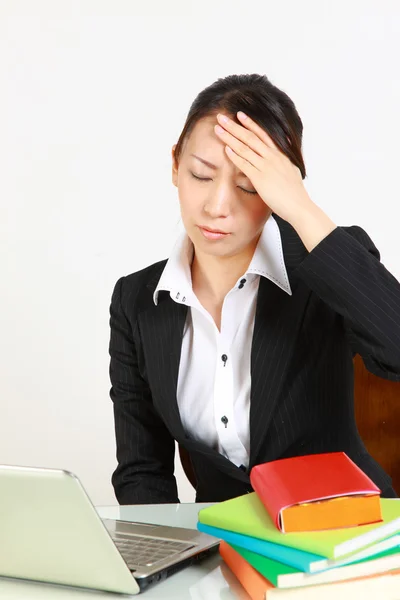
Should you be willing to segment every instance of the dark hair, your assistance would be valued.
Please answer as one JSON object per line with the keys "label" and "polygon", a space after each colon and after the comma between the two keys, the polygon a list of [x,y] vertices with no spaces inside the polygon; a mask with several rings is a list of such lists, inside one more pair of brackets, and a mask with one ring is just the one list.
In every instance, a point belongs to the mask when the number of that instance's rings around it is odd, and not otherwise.
{"label": "dark hair", "polygon": [[190,107],[185,124],[177,143],[175,150],[175,158],[178,163],[185,143],[197,122],[202,118],[221,112],[225,112],[240,124],[236,114],[240,109],[244,112],[268,133],[278,147],[300,170],[303,179],[307,176],[301,148],[303,125],[301,119],[293,102],[287,94],[272,84],[270,80],[264,75],[254,74],[243,74],[241,75],[230,75],[224,78],[220,78],[200,92]]}

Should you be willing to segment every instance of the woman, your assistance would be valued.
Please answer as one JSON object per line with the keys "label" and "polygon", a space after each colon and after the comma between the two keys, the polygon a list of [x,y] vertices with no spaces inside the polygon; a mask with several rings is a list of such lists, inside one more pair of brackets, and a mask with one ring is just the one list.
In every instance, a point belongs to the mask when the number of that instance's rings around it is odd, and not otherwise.
{"label": "woman", "polygon": [[380,486],[383,496],[396,496],[390,478],[365,449],[355,423],[353,397],[353,356],[359,352],[370,372],[387,379],[400,380],[400,284],[381,263],[377,248],[362,227],[338,227],[307,194],[302,181],[306,175],[301,149],[303,124],[291,99],[264,76],[254,74],[225,77],[204,89],[193,102],[180,138],[172,150],[172,181],[177,188],[185,232],[180,236],[170,257],[117,280],[110,305],[110,364],[111,392],[114,408],[118,466],[111,478],[119,504],[179,503],[174,470],[174,439],[189,452],[197,481],[196,502],[225,500],[252,491],[248,475],[253,465],[290,456],[343,450]]}

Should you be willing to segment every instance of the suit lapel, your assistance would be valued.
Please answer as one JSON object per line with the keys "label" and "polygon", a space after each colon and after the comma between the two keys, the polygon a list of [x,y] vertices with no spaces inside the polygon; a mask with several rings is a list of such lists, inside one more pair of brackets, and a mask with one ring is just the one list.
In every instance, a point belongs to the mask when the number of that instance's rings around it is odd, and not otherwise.
{"label": "suit lapel", "polygon": [[[244,472],[218,452],[204,444],[190,438],[186,434],[180,417],[177,399],[177,387],[182,340],[188,307],[177,303],[171,299],[169,293],[160,291],[158,306],[154,305],[138,315],[139,325],[145,357],[146,366],[149,379],[152,383],[153,395],[156,408],[165,423],[178,442],[182,443],[188,450],[198,452],[214,462],[222,471],[249,484],[248,474]],[[153,279],[147,286],[152,293],[156,286]]]}
{"label": "suit lapel", "polygon": [[293,350],[298,328],[302,318],[304,308],[309,293],[296,287],[295,279],[291,279],[292,297],[269,280],[262,277],[260,281],[257,302],[251,353],[250,431],[250,467],[257,463],[257,458],[272,418],[275,405],[284,381],[286,372]]}
{"label": "suit lapel", "polygon": [[154,305],[149,309],[138,315],[138,319],[141,332],[146,364],[148,375],[155,393],[153,393],[155,405],[163,420],[178,439],[186,437],[184,431],[177,404],[177,387],[180,357],[184,327],[188,309],[187,305],[179,304],[172,300],[167,292],[160,291],[158,305]]}
{"label": "suit lapel", "polygon": [[295,270],[308,253],[298,234],[290,224],[275,214],[273,215],[280,229],[285,264],[292,292],[291,296],[265,277],[260,278],[251,351],[251,381],[250,406],[250,468],[257,463],[262,445],[271,422],[276,404],[284,381],[299,329],[309,297],[309,290],[304,286],[300,285]]}

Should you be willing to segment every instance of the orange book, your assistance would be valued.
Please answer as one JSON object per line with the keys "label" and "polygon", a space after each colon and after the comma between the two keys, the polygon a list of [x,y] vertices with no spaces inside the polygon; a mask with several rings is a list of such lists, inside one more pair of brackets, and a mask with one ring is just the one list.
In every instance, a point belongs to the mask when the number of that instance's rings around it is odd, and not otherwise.
{"label": "orange book", "polygon": [[379,494],[369,495],[342,496],[335,498],[298,504],[285,508],[281,511],[281,517],[283,526],[285,532],[294,532],[311,531],[355,526],[372,523],[381,519],[381,513],[380,498]]}
{"label": "orange book", "polygon": [[251,470],[250,478],[253,488],[263,503],[278,529],[284,533],[333,529],[370,524],[382,521],[380,498],[380,490],[362,470],[343,452],[332,452],[281,459],[257,465]]}
{"label": "orange book", "polygon": [[223,539],[220,543],[219,550],[221,556],[225,562],[237,578],[252,600],[264,600],[269,589],[273,589],[274,585],[271,583],[257,571],[240,555],[227,543]]}
{"label": "orange book", "polygon": [[224,561],[239,581],[252,600],[338,600],[353,600],[360,597],[364,600],[375,600],[379,597],[392,600],[397,599],[400,588],[400,569],[380,573],[327,584],[310,585],[305,587],[277,588],[257,571],[225,541],[221,541],[219,549],[220,554]]}

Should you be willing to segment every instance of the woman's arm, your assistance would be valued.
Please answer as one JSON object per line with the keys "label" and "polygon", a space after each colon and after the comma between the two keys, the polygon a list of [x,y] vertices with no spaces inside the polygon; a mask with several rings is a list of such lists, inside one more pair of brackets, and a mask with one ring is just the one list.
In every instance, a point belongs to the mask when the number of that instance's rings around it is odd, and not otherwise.
{"label": "woman's arm", "polygon": [[349,341],[354,353],[360,354],[368,370],[385,379],[400,381],[400,284],[380,261],[380,253],[369,236],[361,227],[354,226],[346,228],[337,227],[316,245],[297,268],[296,273],[322,300],[343,317]]}
{"label": "woman's arm", "polygon": [[118,466],[111,477],[117,500],[121,504],[174,503],[179,502],[174,474],[174,463],[175,445],[174,440],[154,408],[149,385],[139,372],[136,348],[131,325],[124,312],[121,303],[123,291],[124,276],[117,281],[113,292],[110,308],[110,325],[111,329],[109,351],[111,359],[109,372],[112,385],[110,395],[113,402]]}

